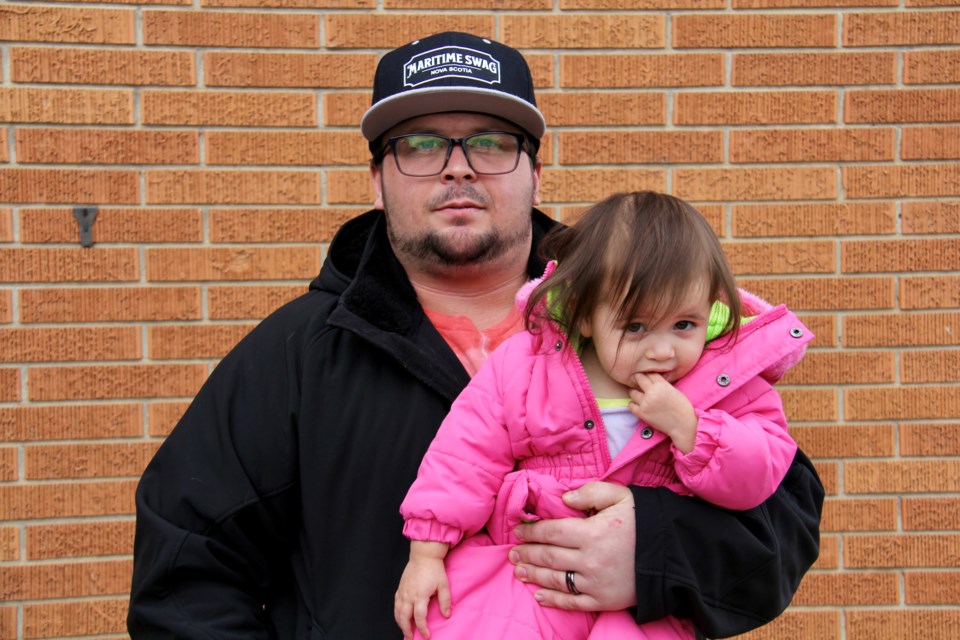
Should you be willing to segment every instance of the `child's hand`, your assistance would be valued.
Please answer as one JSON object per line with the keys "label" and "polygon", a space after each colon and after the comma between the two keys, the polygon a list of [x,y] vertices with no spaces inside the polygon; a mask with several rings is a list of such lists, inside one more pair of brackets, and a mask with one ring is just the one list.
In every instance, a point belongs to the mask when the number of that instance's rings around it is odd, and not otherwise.
{"label": "child's hand", "polygon": [[412,542],[411,547],[411,557],[403,573],[395,598],[394,618],[402,631],[405,639],[412,638],[414,624],[424,638],[430,638],[430,633],[426,623],[428,606],[431,597],[436,594],[441,613],[446,617],[450,617],[451,597],[443,559],[446,553],[447,545],[442,545],[442,553],[438,558],[437,549],[429,547],[440,543]]}
{"label": "child's hand", "polygon": [[651,426],[666,434],[680,451],[688,453],[693,449],[698,421],[694,408],[687,397],[658,373],[639,373],[633,376],[638,388],[630,390],[630,409],[633,414]]}

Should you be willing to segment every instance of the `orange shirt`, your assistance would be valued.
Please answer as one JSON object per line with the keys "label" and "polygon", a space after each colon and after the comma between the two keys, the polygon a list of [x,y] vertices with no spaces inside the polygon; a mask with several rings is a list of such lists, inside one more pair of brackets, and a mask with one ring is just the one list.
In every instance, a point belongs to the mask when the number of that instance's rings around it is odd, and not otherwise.
{"label": "orange shirt", "polygon": [[481,332],[467,316],[449,315],[425,309],[426,315],[457,356],[470,376],[474,376],[489,354],[508,338],[523,328],[522,316],[517,308],[512,307],[507,316],[498,323]]}

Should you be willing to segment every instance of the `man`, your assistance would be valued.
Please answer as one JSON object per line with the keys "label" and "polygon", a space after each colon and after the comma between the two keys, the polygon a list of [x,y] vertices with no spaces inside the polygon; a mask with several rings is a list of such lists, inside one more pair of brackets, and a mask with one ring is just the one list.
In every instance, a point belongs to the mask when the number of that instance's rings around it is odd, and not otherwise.
{"label": "man", "polygon": [[[519,52],[498,43],[462,33],[442,33],[387,53],[376,70],[373,102],[360,126],[371,147],[375,209],[345,224],[332,243],[325,264],[308,293],[277,310],[222,360],[145,472],[138,489],[134,575],[128,626],[133,637],[366,639],[400,638],[392,615],[393,596],[408,553],[398,509],[421,458],[450,405],[489,350],[521,326],[512,301],[520,284],[544,270],[535,248],[552,222],[538,210],[541,165],[536,153],[546,125],[535,103],[529,69]],[[672,614],[690,619],[707,635],[732,635],[763,624],[782,612],[817,552],[822,486],[801,453],[777,494],[753,512],[733,513],[660,489],[589,484],[568,498],[571,507],[599,512],[591,518],[549,521],[523,527],[524,544],[514,550],[517,578],[543,586],[538,595],[545,606],[599,610],[632,607],[639,622]]]}

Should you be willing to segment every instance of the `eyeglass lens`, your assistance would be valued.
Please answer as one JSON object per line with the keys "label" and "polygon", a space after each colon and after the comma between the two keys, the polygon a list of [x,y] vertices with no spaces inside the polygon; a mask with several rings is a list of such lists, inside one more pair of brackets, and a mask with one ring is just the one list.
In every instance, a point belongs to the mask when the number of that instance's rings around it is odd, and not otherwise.
{"label": "eyeglass lens", "polygon": [[419,177],[437,175],[444,169],[451,154],[451,146],[457,144],[463,149],[468,163],[475,173],[490,175],[511,173],[517,166],[521,149],[521,140],[518,135],[502,132],[481,132],[458,140],[434,134],[410,134],[391,139],[398,168],[404,174]]}

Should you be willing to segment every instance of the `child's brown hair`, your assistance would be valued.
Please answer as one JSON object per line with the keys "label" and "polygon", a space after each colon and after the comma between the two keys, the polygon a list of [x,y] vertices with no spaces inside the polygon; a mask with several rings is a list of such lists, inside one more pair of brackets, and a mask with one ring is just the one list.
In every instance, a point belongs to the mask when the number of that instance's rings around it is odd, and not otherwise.
{"label": "child's brown hair", "polygon": [[546,258],[558,260],[553,274],[533,290],[526,306],[526,326],[533,332],[542,321],[556,321],[573,345],[582,343],[580,328],[602,301],[619,299],[618,318],[623,319],[635,318],[642,311],[653,323],[673,311],[690,289],[705,278],[710,302],[721,300],[730,310],[725,330],[734,340],[741,321],[741,304],[734,277],[713,229],[696,209],[681,199],[665,194],[646,191],[615,194],[590,207],[573,226],[557,228],[547,236],[541,250]]}

